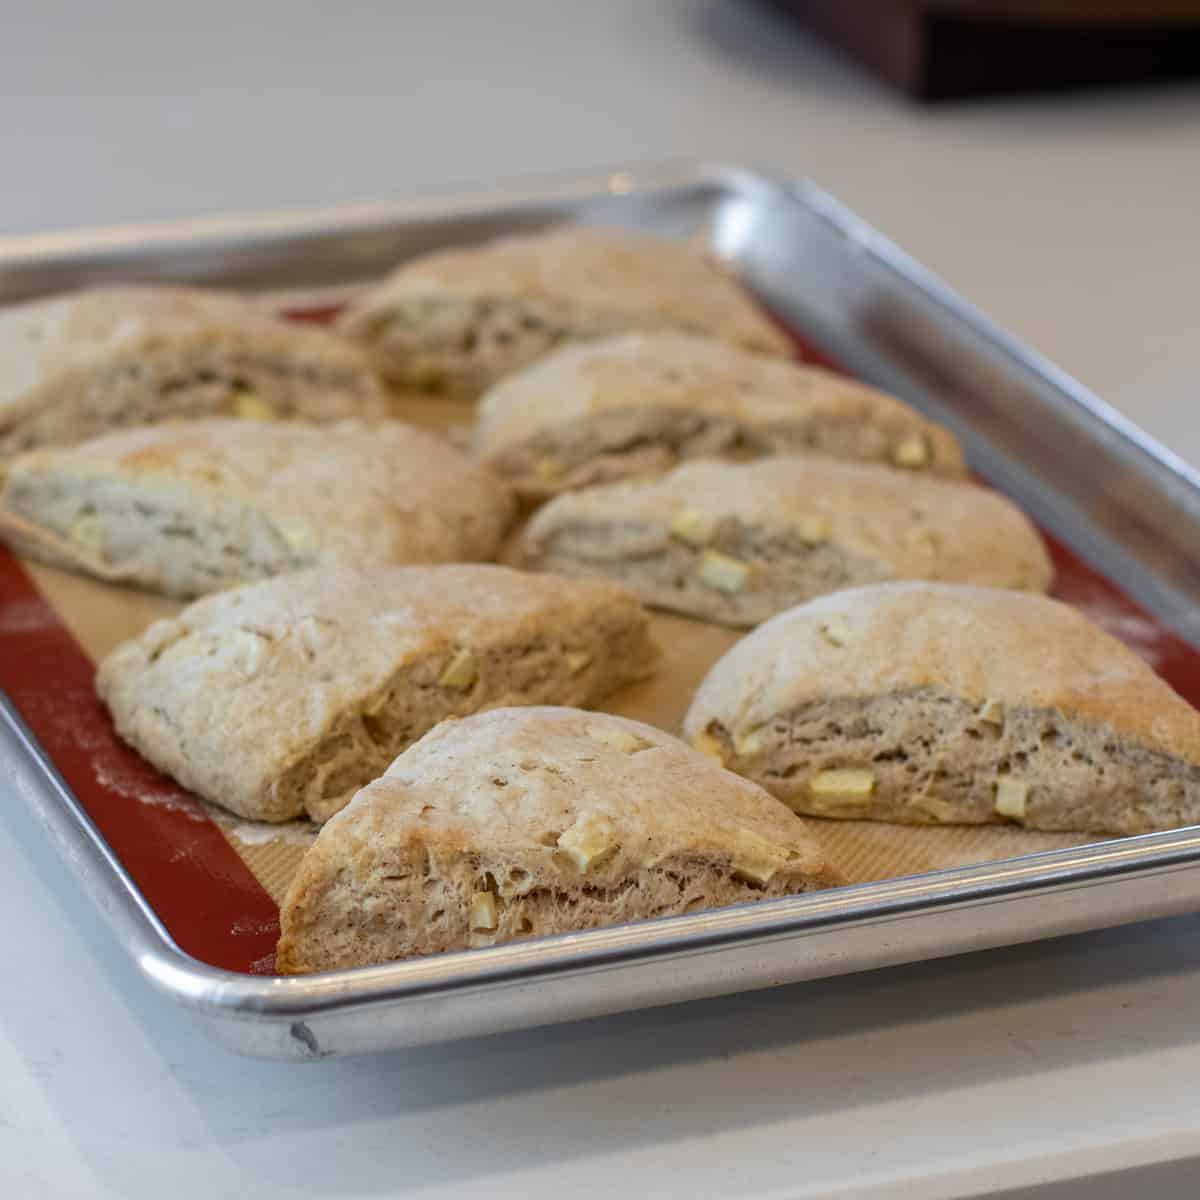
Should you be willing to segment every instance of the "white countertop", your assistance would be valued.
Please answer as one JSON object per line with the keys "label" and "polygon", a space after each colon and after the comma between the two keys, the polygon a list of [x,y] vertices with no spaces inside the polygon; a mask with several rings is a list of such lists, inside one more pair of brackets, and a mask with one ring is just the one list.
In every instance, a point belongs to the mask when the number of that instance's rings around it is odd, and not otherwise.
{"label": "white countertop", "polygon": [[[1195,1196],[1200,1170],[1200,924],[1193,918],[547,1030],[380,1057],[292,1067],[239,1060],[216,1048],[139,982],[16,797],[0,796],[0,905],[10,914],[0,1006],[0,1195],[7,1198],[553,1195],[960,1197],[1129,1167],[1145,1170],[1038,1192],[1048,1197]],[[805,170],[982,307],[1188,458],[1200,464],[1196,278],[1200,257],[1200,88],[1179,88],[917,110],[810,45],[756,5],[728,0],[467,3],[207,3],[192,10],[127,1],[87,7],[59,0],[5,13],[0,41],[0,235],[273,206],[307,206],[563,168],[701,157]]]}

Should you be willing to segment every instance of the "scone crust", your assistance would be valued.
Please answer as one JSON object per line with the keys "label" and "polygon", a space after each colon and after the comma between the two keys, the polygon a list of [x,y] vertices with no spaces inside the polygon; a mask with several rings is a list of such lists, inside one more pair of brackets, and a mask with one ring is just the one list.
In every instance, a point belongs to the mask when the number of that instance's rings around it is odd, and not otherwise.
{"label": "scone crust", "polygon": [[[719,898],[727,903],[833,885],[838,879],[798,820],[762,790],[720,768],[661,730],[619,717],[562,708],[503,709],[440,725],[409,750],[326,827],[302,863],[282,908],[278,968],[287,973],[379,961],[378,951],[389,938],[401,954],[465,947],[470,942],[465,913],[444,911],[413,922],[423,887],[405,889],[397,877],[394,906],[386,901],[390,861],[425,856],[432,892],[465,871],[493,884],[498,926],[488,941],[509,940],[533,912],[541,917],[525,934],[539,935],[609,923],[615,910],[626,921],[657,914],[639,909],[637,884],[658,869],[686,875],[688,863],[728,882],[741,871],[760,882],[737,882]],[[709,897],[701,891],[692,896],[676,892],[668,912],[706,906]],[[410,919],[411,946],[386,924]],[[622,895],[633,899],[625,906],[611,902]]]}
{"label": "scone crust", "polygon": [[931,474],[959,478],[966,473],[961,450],[952,435],[895,398],[825,368],[753,354],[711,340],[675,332],[633,334],[566,347],[491,388],[481,401],[473,447],[483,457],[501,460],[505,453],[552,431],[598,415],[623,410],[677,410],[731,420],[746,430],[774,431],[825,418],[876,430],[878,459],[903,463],[906,440],[920,438],[922,469]]}
{"label": "scone crust", "polygon": [[778,615],[741,640],[712,669],[697,692],[684,723],[685,737],[695,738],[712,721],[719,721],[736,737],[814,701],[844,697],[865,698],[924,689],[947,693],[975,705],[991,699],[1002,704],[1055,711],[1101,725],[1146,748],[1200,765],[1200,715],[1131,650],[1072,607],[1045,596],[964,585],[906,582],[875,585],[831,594]]}
{"label": "scone crust", "polygon": [[319,564],[366,565],[481,560],[493,557],[514,513],[510,491],[487,469],[436,436],[396,421],[367,426],[349,422],[319,428],[299,424],[211,419],[117,432],[68,448],[35,451],[14,460],[6,474],[0,498],[0,532],[26,553],[116,582],[130,582],[187,596],[256,577],[252,563],[241,577],[214,577],[211,587],[176,581],[169,561],[190,552],[172,522],[160,532],[163,542],[122,562],[107,562],[102,547],[76,541],[40,514],[42,498],[85,488],[124,504],[139,503],[181,514],[200,528],[248,514],[286,550],[287,569]]}
{"label": "scone crust", "polygon": [[[289,772],[324,744],[343,766],[381,772],[400,749],[382,724],[394,685],[419,737],[445,710],[466,713],[488,704],[514,704],[524,700],[515,671],[490,673],[485,655],[495,647],[524,649],[539,674],[586,645],[592,648],[590,662],[566,664],[563,698],[585,704],[653,670],[654,654],[645,613],[630,594],[610,583],[531,576],[499,566],[466,565],[312,570],[207,597],[116,648],[97,670],[97,691],[113,715],[119,733],[150,761],[200,795],[250,818],[276,821],[294,818],[325,791],[359,787],[372,774],[360,775],[349,785],[321,777],[328,765],[289,785]],[[478,655],[478,680],[456,677],[453,688],[440,685],[447,668],[463,650]]]}
{"label": "scone crust", "polygon": [[[784,355],[789,352],[787,340],[761,312],[733,276],[717,262],[688,244],[610,228],[569,226],[543,233],[505,237],[480,245],[436,251],[402,264],[391,276],[350,306],[337,324],[340,331],[352,339],[378,345],[380,325],[400,306],[414,302],[458,301],[492,305],[527,303],[550,315],[559,314],[568,337],[573,325],[595,336],[636,328],[682,328],[763,354]],[[405,363],[393,364],[403,376]]]}
{"label": "scone crust", "polygon": [[[232,414],[241,402],[265,416],[272,410],[252,389],[275,371],[288,378],[289,415],[320,422],[350,418],[377,419],[387,415],[389,400],[368,354],[323,329],[275,317],[264,304],[234,293],[208,289],[130,285],[88,289],[0,310],[0,451],[10,454],[42,445],[74,443],[118,427],[186,416]],[[180,413],[176,395],[194,388],[190,409]]]}
{"label": "scone crust", "polygon": [[[771,563],[748,555],[736,542],[748,530],[760,541],[790,540],[799,554],[827,546],[874,571],[878,579],[922,579],[1041,591],[1049,589],[1054,571],[1038,532],[1016,506],[991,490],[878,467],[814,458],[769,458],[746,464],[704,461],[684,464],[656,481],[608,485],[560,495],[538,511],[520,534],[514,560],[524,565],[584,574],[611,574],[655,604],[738,623],[737,612],[721,590],[696,586],[672,591],[651,574],[649,590],[639,588],[638,566],[665,554],[672,562],[686,559],[696,572],[704,565],[704,547],[728,550],[748,570],[733,598],[750,604],[757,589],[771,586]],[[628,555],[614,571],[611,546],[583,547],[577,565],[568,565],[570,554],[555,547],[578,530],[600,531],[613,530],[612,546],[628,545]]]}

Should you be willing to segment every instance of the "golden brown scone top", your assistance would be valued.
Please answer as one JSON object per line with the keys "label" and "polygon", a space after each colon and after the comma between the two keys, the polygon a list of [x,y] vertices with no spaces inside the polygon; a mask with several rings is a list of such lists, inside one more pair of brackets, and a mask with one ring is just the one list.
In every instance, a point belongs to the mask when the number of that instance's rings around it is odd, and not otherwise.
{"label": "golden brown scone top", "polygon": [[129,284],[91,288],[0,309],[0,429],[18,412],[25,397],[60,373],[93,367],[119,352],[152,346],[156,339],[197,333],[250,335],[275,351],[304,350],[305,358],[367,371],[371,363],[361,350],[326,331],[275,317],[265,303],[230,291],[190,287]]}
{"label": "golden brown scone top", "polygon": [[564,832],[576,825],[609,830],[613,847],[604,861],[607,877],[637,872],[668,852],[722,858],[738,852],[777,857],[779,866],[830,883],[835,879],[816,844],[789,810],[756,785],[738,777],[657,728],[617,716],[568,708],[527,707],[497,709],[438,726],[402,755],[380,779],[364,788],[345,810],[329,823],[318,844],[333,845],[393,838],[397,827],[415,819],[424,823],[437,841],[467,846],[485,844],[495,853],[554,845]]}
{"label": "golden brown scone top", "polygon": [[974,703],[994,699],[1006,705],[1053,709],[1109,726],[1117,735],[1193,763],[1200,763],[1200,715],[1137,655],[1070,606],[1044,596],[963,585],[923,583],[890,583],[852,589],[816,599],[771,619],[737,644],[714,666],[700,687],[685,720],[685,735],[692,738],[715,719],[742,733],[810,702],[835,697],[866,697],[924,688],[941,689]]}
{"label": "golden brown scone top", "polygon": [[270,517],[298,551],[311,549],[319,560],[366,566],[394,562],[439,562],[492,557],[513,513],[513,500],[506,486],[485,468],[435,435],[394,420],[367,426],[351,421],[325,426],[212,418],[130,429],[101,436],[75,446],[32,451],[12,461],[5,487],[14,490],[30,477],[49,473],[69,484],[70,478],[100,478],[172,499],[183,486],[198,518],[204,515],[206,500],[237,499]]}
{"label": "golden brown scone top", "polygon": [[[237,777],[220,799],[227,804],[235,790],[250,798],[333,729],[341,717],[377,702],[379,690],[411,664],[450,662],[459,649],[481,649],[498,642],[530,646],[572,634],[595,622],[636,627],[646,622],[637,600],[616,584],[528,574],[484,563],[435,566],[311,569],[207,596],[118,646],[99,666],[96,690],[126,723],[140,727],[139,742],[153,741],[163,753],[182,756],[200,778],[221,779],[230,771]],[[179,775],[179,763],[168,760],[168,769]]]}
{"label": "golden brown scone top", "polygon": [[735,419],[751,426],[789,425],[803,415],[823,413],[857,420],[919,426],[929,440],[932,472],[949,476],[965,474],[961,450],[951,434],[890,395],[824,368],[750,353],[717,341],[678,332],[634,333],[563,348],[491,388],[482,399],[474,442],[477,452],[488,456],[526,440],[549,428],[598,413],[623,408],[677,408]]}
{"label": "golden brown scone top", "polygon": [[549,301],[599,312],[630,315],[633,323],[681,325],[765,354],[789,354],[788,341],[760,311],[733,276],[711,258],[686,243],[608,227],[567,226],[542,233],[504,237],[478,245],[436,251],[406,262],[352,307],[343,324],[351,332],[399,299],[441,296],[481,299],[509,297]]}
{"label": "golden brown scone top", "polygon": [[809,528],[814,541],[828,541],[852,553],[890,564],[899,578],[964,580],[981,584],[1044,591],[1052,584],[1053,568],[1039,534],[1022,512],[998,493],[967,483],[950,482],[883,467],[821,458],[772,457],[750,463],[688,462],[655,481],[612,484],[560,495],[536,513],[522,536],[532,544],[579,523],[650,521],[670,529],[680,518],[700,526],[714,526],[731,517],[747,526],[778,534]]}

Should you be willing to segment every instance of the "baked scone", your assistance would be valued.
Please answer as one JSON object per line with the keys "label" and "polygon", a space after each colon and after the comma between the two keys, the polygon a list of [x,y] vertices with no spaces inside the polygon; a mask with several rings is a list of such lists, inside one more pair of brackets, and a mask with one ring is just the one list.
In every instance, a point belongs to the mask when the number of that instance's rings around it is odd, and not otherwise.
{"label": "baked scone", "polygon": [[336,969],[705,909],[832,886],[839,881],[796,817],[759,788],[733,775],[657,728],[622,718],[567,708],[509,708],[441,724],[408,750],[325,827],[305,857],[282,905],[276,968],[284,974]]}
{"label": "baked scone", "polygon": [[479,245],[440,250],[411,260],[349,307],[337,326],[343,334],[372,348],[383,371],[398,384],[462,396],[476,396],[493,382],[567,342],[637,329],[685,329],[766,354],[788,354],[788,343],[723,267],[687,244],[610,228],[571,226],[532,235],[509,236]]}
{"label": "baked scone", "polygon": [[865,587],[823,597],[778,616],[736,644],[711,670],[694,698],[683,727],[689,740],[739,773],[759,782],[798,812],[827,817],[862,818],[912,824],[975,824],[1015,822],[1031,830],[1135,834],[1200,822],[1200,715],[1131,650],[1063,603],[1033,594],[945,584],[899,583]]}
{"label": "baked scone", "polygon": [[260,304],[231,292],[180,287],[122,286],[85,290],[0,310],[0,459],[40,446],[72,444],[113,429],[182,418],[223,415],[263,419],[295,417],[318,423],[348,418],[373,419],[387,414],[386,391],[367,354],[326,330],[273,317]]}
{"label": "baked scone", "polygon": [[481,402],[473,447],[523,494],[537,498],[584,486],[661,473],[687,458],[719,456],[746,459],[775,454],[816,454],[841,459],[888,464],[917,473],[960,478],[966,473],[961,449],[951,434],[892,397],[823,368],[752,354],[714,341],[678,333],[634,334],[563,349],[489,390]]}
{"label": "baked scone", "polygon": [[923,579],[1045,591],[1052,581],[1052,566],[1037,531],[1016,506],[989,489],[878,467],[820,458],[775,457],[745,464],[705,461],[686,463],[656,481],[611,484],[558,496],[535,514],[512,549],[514,564],[576,576],[608,577],[631,587],[647,604],[737,627],[752,626],[817,595],[862,584],[901,579]]}
{"label": "baked scone", "polygon": [[435,436],[394,421],[367,428],[352,422],[323,427],[214,418],[117,432],[72,447],[34,451],[12,460],[0,491],[0,535],[22,553],[109,581],[186,597],[319,564],[372,565],[482,560],[493,557],[514,511],[510,492],[491,472]]}
{"label": "baked scone", "polygon": [[613,584],[527,575],[494,565],[447,565],[372,569],[322,568],[207,597],[116,648],[100,665],[96,686],[122,737],[159,768],[199,795],[247,818],[275,822],[306,814],[323,821],[435,723],[487,707],[547,703],[593,704],[611,691],[652,672],[656,655],[644,611],[633,596]]}

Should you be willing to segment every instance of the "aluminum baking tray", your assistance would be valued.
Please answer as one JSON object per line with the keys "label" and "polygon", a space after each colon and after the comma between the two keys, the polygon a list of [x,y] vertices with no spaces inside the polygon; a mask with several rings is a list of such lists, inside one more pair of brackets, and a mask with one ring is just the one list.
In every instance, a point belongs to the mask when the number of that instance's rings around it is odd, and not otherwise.
{"label": "aluminum baking tray", "polygon": [[[0,240],[0,304],[104,280],[179,280],[313,294],[354,284],[426,248],[571,220],[612,222],[666,234],[706,237],[785,323],[858,376],[892,390],[957,432],[977,472],[1025,505],[1043,527],[1175,633],[1175,674],[1195,668],[1200,590],[1200,477],[1062,372],[1012,340],[816,185],[778,173],[724,167],[671,167],[529,181],[454,197]],[[223,968],[183,949],[113,846],[8,699],[0,695],[0,785],[24,797],[143,975],[234,1051],[267,1058],[310,1059],[454,1039],[849,972],[1125,923],[1200,908],[1200,827],[1104,842],[763,903],[313,977],[266,977]]]}

